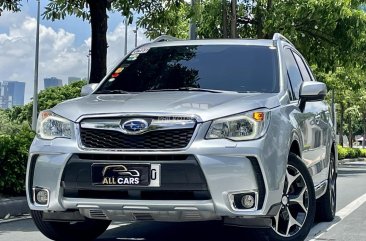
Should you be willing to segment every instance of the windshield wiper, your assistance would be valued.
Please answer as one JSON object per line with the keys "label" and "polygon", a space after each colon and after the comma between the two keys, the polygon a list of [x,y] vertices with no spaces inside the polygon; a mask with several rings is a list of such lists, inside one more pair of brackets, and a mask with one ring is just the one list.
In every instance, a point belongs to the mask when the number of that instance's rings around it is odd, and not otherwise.
{"label": "windshield wiper", "polygon": [[222,91],[217,90],[207,89],[191,87],[179,87],[181,88],[173,89],[157,89],[147,90],[144,92],[152,92],[169,91],[198,91],[203,92],[218,93],[222,93]]}
{"label": "windshield wiper", "polygon": [[102,90],[95,92],[95,94],[129,94],[129,92],[122,90]]}

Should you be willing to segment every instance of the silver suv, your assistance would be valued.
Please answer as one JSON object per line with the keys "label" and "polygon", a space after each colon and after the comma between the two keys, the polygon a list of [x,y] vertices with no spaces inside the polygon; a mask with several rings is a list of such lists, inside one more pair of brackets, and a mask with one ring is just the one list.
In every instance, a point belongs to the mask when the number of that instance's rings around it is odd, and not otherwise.
{"label": "silver suv", "polygon": [[323,83],[317,82],[303,57],[288,40],[276,33],[272,40],[216,40],[170,41],[164,37],[133,50],[97,85],[86,85],[81,92],[86,96],[64,102],[51,109],[40,113],[38,121],[37,135],[31,147],[27,171],[27,194],[29,206],[36,225],[46,237],[56,240],[92,240],[104,232],[112,221],[170,221],[174,222],[220,220],[227,225],[266,228],[270,240],[302,240],[307,236],[316,215],[321,220],[329,221],[334,218],[336,206],[337,155],[332,113],[324,100],[327,90]]}

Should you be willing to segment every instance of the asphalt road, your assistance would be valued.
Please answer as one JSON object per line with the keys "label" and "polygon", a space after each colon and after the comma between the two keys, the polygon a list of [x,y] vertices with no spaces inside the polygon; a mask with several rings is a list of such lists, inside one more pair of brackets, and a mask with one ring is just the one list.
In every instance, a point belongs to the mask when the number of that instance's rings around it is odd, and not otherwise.
{"label": "asphalt road", "polygon": [[[343,165],[339,168],[337,208],[337,217],[332,223],[321,223],[315,224],[310,233],[307,240],[350,241],[362,241],[366,240],[366,162],[362,163],[351,163]],[[191,223],[180,224],[168,223],[137,223],[133,224],[119,223],[113,223],[109,228],[98,240],[103,241],[137,240],[158,241],[241,241],[249,240],[252,241],[260,240],[257,235],[256,231],[252,230],[228,227],[223,227],[217,222]],[[0,223],[0,241],[48,241],[36,228],[31,219],[24,219],[22,220],[16,220],[4,223]]]}

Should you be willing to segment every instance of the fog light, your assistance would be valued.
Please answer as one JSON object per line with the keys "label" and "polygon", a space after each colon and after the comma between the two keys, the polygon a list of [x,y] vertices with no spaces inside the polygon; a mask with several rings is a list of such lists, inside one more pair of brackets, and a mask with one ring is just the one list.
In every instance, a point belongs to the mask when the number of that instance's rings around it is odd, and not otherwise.
{"label": "fog light", "polygon": [[244,208],[248,209],[253,208],[255,204],[255,200],[253,196],[251,195],[244,195],[241,200],[241,204],[242,204]]}
{"label": "fog light", "polygon": [[242,192],[244,193],[235,193],[230,196],[233,206],[234,209],[241,210],[245,210],[252,209],[256,208],[257,200],[256,201],[257,195],[257,194],[253,192],[247,192],[249,193]]}
{"label": "fog light", "polygon": [[39,188],[34,188],[34,200],[37,204],[42,205],[47,205],[49,201],[49,191],[47,189]]}

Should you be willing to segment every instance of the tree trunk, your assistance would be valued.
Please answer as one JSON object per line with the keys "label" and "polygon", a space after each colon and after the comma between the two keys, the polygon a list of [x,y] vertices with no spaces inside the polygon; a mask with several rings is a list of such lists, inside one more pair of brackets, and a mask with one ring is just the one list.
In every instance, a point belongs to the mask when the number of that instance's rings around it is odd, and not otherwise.
{"label": "tree trunk", "polygon": [[[266,9],[267,15],[269,15],[272,9],[273,5],[273,1],[271,0],[267,0],[267,5]],[[262,33],[262,37],[264,37],[266,39],[271,39],[274,33],[267,33],[269,32],[264,33],[263,30],[263,25],[261,29]],[[263,15],[262,17],[262,22],[266,21],[264,20],[263,19]]]}
{"label": "tree trunk", "polygon": [[363,135],[362,148],[365,148],[366,130],[366,112],[364,112],[363,115]]}
{"label": "tree trunk", "polygon": [[223,38],[227,38],[228,36],[227,30],[228,26],[227,15],[227,2],[226,0],[222,0],[222,24]]}
{"label": "tree trunk", "polygon": [[231,38],[237,38],[237,9],[236,11],[237,4],[237,0],[231,0]]}
{"label": "tree trunk", "polygon": [[350,114],[349,113],[348,120],[348,124],[349,140],[349,145],[352,149],[353,146],[353,143],[352,138],[353,140],[352,127],[352,119]]}
{"label": "tree trunk", "polygon": [[90,11],[91,33],[91,63],[90,78],[89,83],[99,83],[103,78],[106,74],[107,56],[107,40],[106,36],[107,32],[107,0],[88,0]]}
{"label": "tree trunk", "polygon": [[262,39],[264,38],[263,27],[264,23],[262,22],[264,21],[263,16],[263,11],[261,3],[261,1],[257,1],[256,12],[255,16],[256,24],[256,34],[258,39]]}
{"label": "tree trunk", "polygon": [[340,107],[340,116],[339,131],[339,143],[343,148],[344,143],[343,142],[343,132],[344,116],[344,106],[341,102]]}

